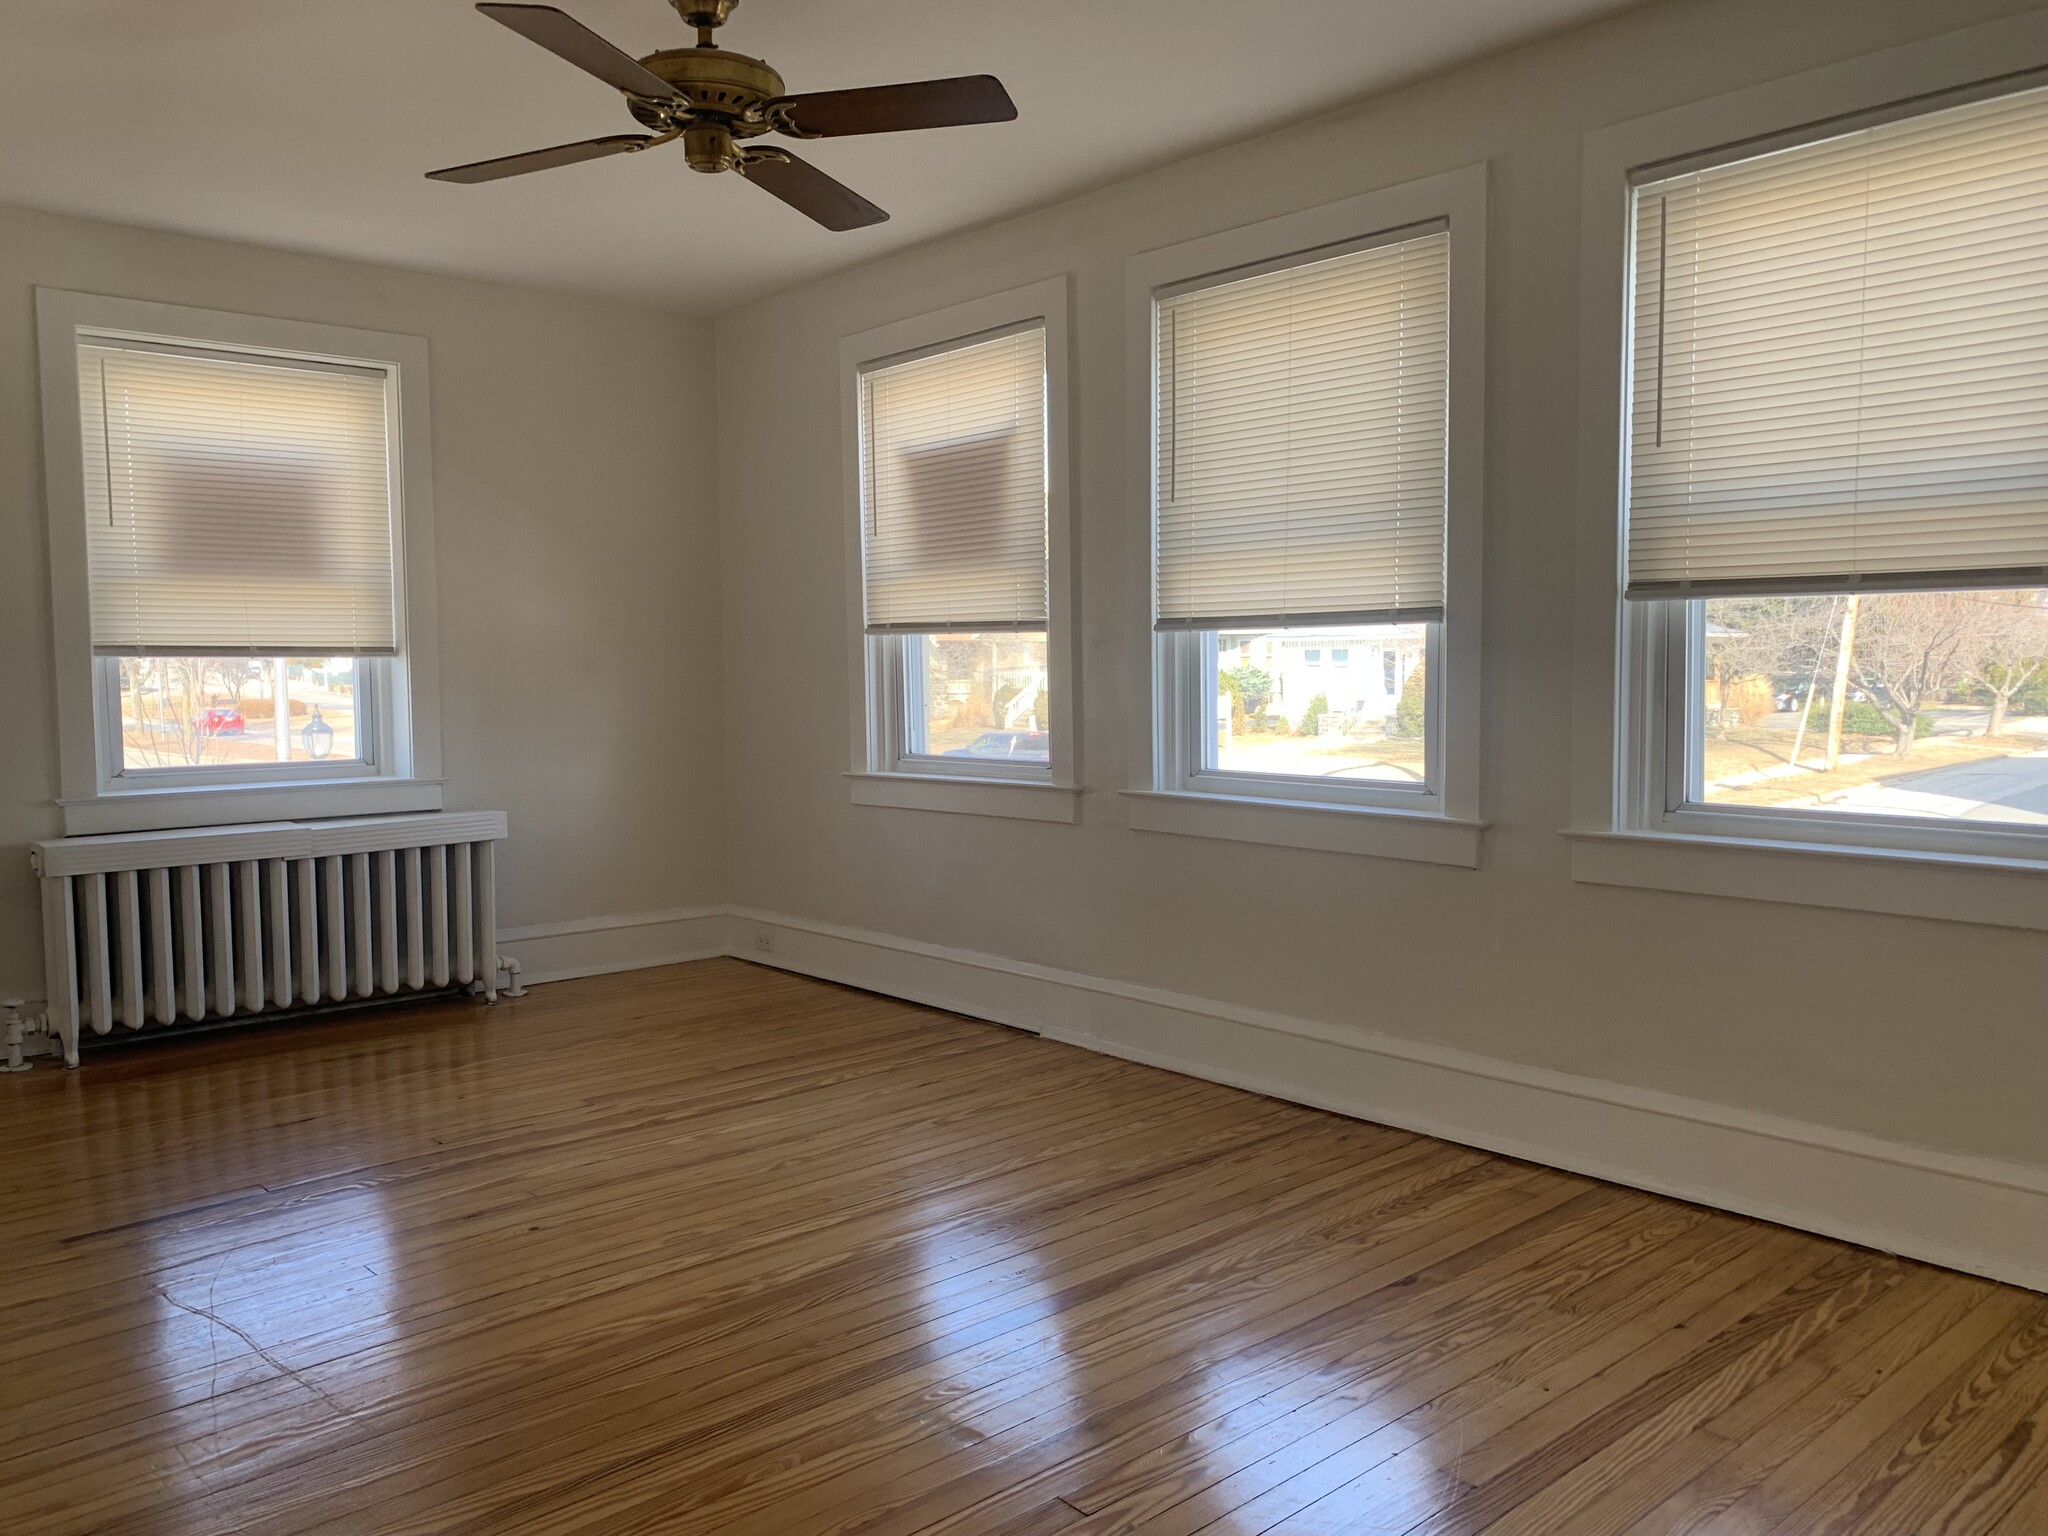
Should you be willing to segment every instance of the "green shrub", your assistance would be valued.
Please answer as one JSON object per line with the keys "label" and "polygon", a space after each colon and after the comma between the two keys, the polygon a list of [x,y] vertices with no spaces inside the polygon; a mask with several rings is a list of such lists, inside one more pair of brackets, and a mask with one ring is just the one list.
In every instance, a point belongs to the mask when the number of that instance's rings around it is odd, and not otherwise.
{"label": "green shrub", "polygon": [[[2009,701],[2009,714],[2014,717],[2048,714],[2048,669],[2042,669],[2014,692]],[[1993,690],[1979,680],[1958,685],[1948,691],[1948,702],[1987,708],[1992,702]]]}
{"label": "green shrub", "polygon": [[[1867,701],[1851,701],[1844,712],[1843,731],[1845,735],[1855,735],[1891,737],[1896,734],[1892,725],[1884,718],[1875,705]],[[1827,705],[1817,703],[1810,714],[1807,727],[1810,734],[1827,732],[1830,709]],[[1933,732],[1933,722],[1925,712],[1915,719],[1915,739],[1925,738]]]}
{"label": "green shrub", "polygon": [[1221,690],[1232,697],[1238,710],[1249,716],[1257,716],[1264,711],[1273,691],[1272,679],[1267,672],[1248,663],[1243,663],[1236,667],[1219,672],[1218,679]]}
{"label": "green shrub", "polygon": [[1424,665],[1418,664],[1411,672],[1406,680],[1387,728],[1387,735],[1404,738],[1418,738],[1424,735],[1426,726],[1426,683]]}
{"label": "green shrub", "polygon": [[1330,712],[1327,695],[1319,692],[1310,702],[1304,711],[1297,731],[1304,736],[1312,736],[1318,734],[1321,721]]}

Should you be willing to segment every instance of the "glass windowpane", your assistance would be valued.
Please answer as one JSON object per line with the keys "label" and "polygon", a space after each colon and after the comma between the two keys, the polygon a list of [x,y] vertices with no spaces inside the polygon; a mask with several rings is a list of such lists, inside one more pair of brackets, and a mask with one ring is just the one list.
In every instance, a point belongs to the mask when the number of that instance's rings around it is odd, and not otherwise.
{"label": "glass windowpane", "polygon": [[358,679],[365,665],[352,657],[119,657],[119,699],[123,772],[251,767],[262,765],[363,762],[366,743],[357,727]]}
{"label": "glass windowpane", "polygon": [[1050,706],[1046,635],[1043,631],[917,635],[904,638],[907,710],[905,751],[908,755],[1047,766],[1050,760]]}
{"label": "glass windowpane", "polygon": [[[1688,777],[1707,806],[2048,826],[2048,589],[1701,600],[1693,604],[1701,661],[1692,700],[1699,723]],[[1833,706],[1839,680],[1847,698],[1837,723]]]}
{"label": "glass windowpane", "polygon": [[1397,624],[1208,634],[1204,638],[1214,657],[1213,715],[1208,730],[1213,771],[1270,777],[1315,778],[1420,786],[1427,782],[1427,624]]}

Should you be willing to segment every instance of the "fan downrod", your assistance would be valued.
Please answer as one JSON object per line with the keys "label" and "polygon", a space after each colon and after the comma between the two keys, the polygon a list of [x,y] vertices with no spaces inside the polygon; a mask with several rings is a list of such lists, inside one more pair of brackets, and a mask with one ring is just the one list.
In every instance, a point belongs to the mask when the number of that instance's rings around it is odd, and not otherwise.
{"label": "fan downrod", "polygon": [[685,24],[697,31],[697,47],[714,47],[712,33],[729,19],[740,0],[670,0]]}

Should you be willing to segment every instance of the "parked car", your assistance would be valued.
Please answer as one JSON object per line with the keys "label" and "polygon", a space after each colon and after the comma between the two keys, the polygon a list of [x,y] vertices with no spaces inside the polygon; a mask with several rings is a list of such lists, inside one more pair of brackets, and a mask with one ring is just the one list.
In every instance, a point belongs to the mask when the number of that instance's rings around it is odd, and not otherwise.
{"label": "parked car", "polygon": [[968,745],[948,750],[942,756],[980,759],[1003,758],[1046,759],[1049,754],[1049,736],[1042,731],[997,730],[984,733]]}
{"label": "parked car", "polygon": [[202,734],[210,736],[223,735],[242,735],[245,729],[245,718],[239,710],[231,707],[215,706],[207,709],[200,715],[198,725]]}

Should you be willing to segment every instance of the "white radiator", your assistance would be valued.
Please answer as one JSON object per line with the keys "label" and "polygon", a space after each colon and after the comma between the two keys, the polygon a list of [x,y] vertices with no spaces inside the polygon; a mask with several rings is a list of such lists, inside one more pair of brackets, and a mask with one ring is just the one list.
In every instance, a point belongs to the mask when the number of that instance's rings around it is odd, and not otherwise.
{"label": "white radiator", "polygon": [[67,1066],[76,1066],[82,1027],[105,1036],[114,1029],[228,1018],[465,985],[494,1001],[499,990],[493,847],[508,831],[502,812],[458,812],[70,838],[31,845],[33,866],[41,877],[49,1031],[60,1041]]}

